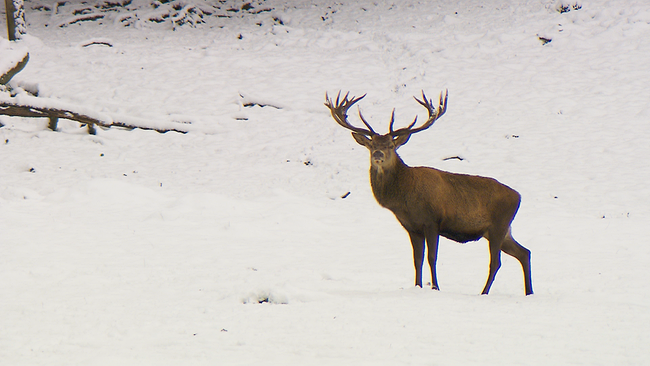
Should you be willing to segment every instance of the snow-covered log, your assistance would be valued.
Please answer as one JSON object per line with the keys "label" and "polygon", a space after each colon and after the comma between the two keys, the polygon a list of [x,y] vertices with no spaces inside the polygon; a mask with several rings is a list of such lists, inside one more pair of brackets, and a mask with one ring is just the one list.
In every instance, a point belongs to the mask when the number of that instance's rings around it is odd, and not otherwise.
{"label": "snow-covered log", "polygon": [[176,126],[155,124],[144,121],[138,124],[138,119],[127,118],[128,121],[122,120],[115,120],[110,115],[98,112],[85,108],[58,101],[54,99],[35,97],[23,94],[12,97],[0,93],[0,115],[5,115],[21,117],[35,117],[48,118],[50,122],[49,125],[50,129],[55,130],[59,118],[71,120],[84,124],[88,126],[89,133],[95,134],[95,126],[108,127],[121,127],[135,129],[154,130],[162,133],[171,132],[187,133],[189,130]]}
{"label": "snow-covered log", "polygon": [[29,59],[29,53],[25,47],[16,46],[13,42],[9,42],[5,40],[0,40],[0,85],[6,85],[12,78],[12,77],[22,70],[26,65]]}

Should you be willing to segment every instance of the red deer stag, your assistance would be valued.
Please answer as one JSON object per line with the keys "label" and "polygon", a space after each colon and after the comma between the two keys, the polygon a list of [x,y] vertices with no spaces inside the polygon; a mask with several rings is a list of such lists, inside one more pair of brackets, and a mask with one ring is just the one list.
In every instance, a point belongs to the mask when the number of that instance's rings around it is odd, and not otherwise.
{"label": "red deer stag", "polygon": [[326,95],[326,105],[330,110],[333,118],[341,126],[352,131],[353,139],[370,150],[370,180],[373,194],[380,205],[391,210],[408,233],[412,244],[415,270],[415,285],[422,288],[422,270],[426,241],[433,289],[439,290],[436,274],[436,262],[440,235],[460,243],[479,240],[483,236],[489,241],[490,262],[489,275],[482,293],[487,295],[501,265],[500,252],[504,252],[516,258],[522,265],[526,295],[533,294],[530,267],[530,251],[519,244],[512,237],[510,227],[520,203],[520,195],[514,190],[491,178],[451,173],[427,167],[408,167],[395,150],[405,144],[413,134],[427,129],[446,112],[447,104],[447,94],[441,95],[438,107],[434,108],[431,101],[422,92],[422,100],[414,99],[428,110],[429,117],[422,126],[414,128],[417,118],[407,127],[393,130],[395,115],[393,110],[388,134],[382,135],[375,132],[359,111],[359,115],[367,129],[352,126],[347,120],[347,109],[366,96],[348,99],[349,93],[340,100],[340,91],[335,102]]}

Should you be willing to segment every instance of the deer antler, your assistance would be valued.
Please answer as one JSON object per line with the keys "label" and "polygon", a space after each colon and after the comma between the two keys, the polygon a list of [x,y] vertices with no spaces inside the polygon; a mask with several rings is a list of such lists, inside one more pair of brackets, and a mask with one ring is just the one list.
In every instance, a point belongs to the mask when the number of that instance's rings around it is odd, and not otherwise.
{"label": "deer antler", "polygon": [[438,107],[434,109],[432,101],[433,100],[427,99],[426,95],[422,91],[422,100],[415,97],[413,98],[428,110],[429,114],[428,120],[420,127],[413,129],[411,128],[417,123],[417,115],[414,120],[409,126],[393,131],[394,110],[390,125],[390,130],[389,134],[394,137],[397,136],[416,133],[431,127],[437,119],[441,117],[446,111],[447,107],[448,91],[446,91],[445,93],[444,100],[442,93],[440,94]]}
{"label": "deer antler", "polygon": [[347,119],[347,110],[354,104],[365,97],[365,93],[362,97],[348,99],[349,92],[340,100],[341,93],[339,90],[335,104],[330,98],[326,92],[326,100],[325,105],[329,108],[334,119],[338,124],[345,128],[357,133],[368,136],[373,136],[377,134],[363,117],[359,109],[359,115],[362,121],[369,130],[352,126]]}

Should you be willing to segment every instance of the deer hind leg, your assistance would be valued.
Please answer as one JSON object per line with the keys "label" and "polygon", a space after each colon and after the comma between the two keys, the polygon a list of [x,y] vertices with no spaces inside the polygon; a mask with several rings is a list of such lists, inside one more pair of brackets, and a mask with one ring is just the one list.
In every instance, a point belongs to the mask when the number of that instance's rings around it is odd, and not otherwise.
{"label": "deer hind leg", "polygon": [[531,274],[530,263],[530,258],[531,254],[529,250],[522,246],[513,238],[509,229],[507,234],[503,242],[502,247],[502,251],[511,256],[516,258],[521,263],[524,275],[524,280],[526,296],[533,294]]}
{"label": "deer hind leg", "polygon": [[425,247],[424,246],[425,237],[421,234],[413,231],[408,231],[413,249],[413,254],[415,270],[415,286],[422,287],[422,271]]}
{"label": "deer hind leg", "polygon": [[438,281],[437,283],[436,267],[439,239],[439,233],[437,228],[429,228],[426,232],[425,236],[427,245],[428,255],[428,260],[431,272],[431,279],[432,289],[439,290]]}

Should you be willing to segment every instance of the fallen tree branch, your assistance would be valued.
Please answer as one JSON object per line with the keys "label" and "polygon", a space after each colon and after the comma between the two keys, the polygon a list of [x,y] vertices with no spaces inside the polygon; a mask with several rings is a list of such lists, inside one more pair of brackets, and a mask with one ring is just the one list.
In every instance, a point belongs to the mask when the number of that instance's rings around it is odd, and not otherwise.
{"label": "fallen tree branch", "polygon": [[29,57],[28,49],[25,46],[4,40],[5,39],[0,38],[0,85],[5,85],[28,64]]}
{"label": "fallen tree branch", "polygon": [[0,95],[0,115],[5,115],[21,117],[33,117],[50,118],[49,128],[55,130],[59,118],[71,120],[87,125],[90,133],[95,135],[95,126],[107,127],[120,127],[133,129],[154,130],[161,133],[172,132],[187,133],[189,129],[177,128],[176,127],[164,128],[158,126],[120,121],[116,121],[108,115],[91,111],[78,111],[83,108],[72,108],[68,105],[64,106],[58,106],[55,104],[63,104],[58,101],[45,98],[41,98],[28,96],[12,97],[7,98]]}
{"label": "fallen tree branch", "polygon": [[2,74],[0,74],[0,85],[4,85],[8,83],[11,79],[25,67],[29,59],[29,55],[30,54],[26,53],[22,60],[17,63],[10,69]]}

